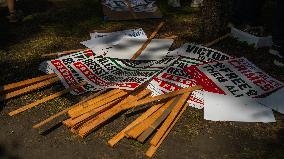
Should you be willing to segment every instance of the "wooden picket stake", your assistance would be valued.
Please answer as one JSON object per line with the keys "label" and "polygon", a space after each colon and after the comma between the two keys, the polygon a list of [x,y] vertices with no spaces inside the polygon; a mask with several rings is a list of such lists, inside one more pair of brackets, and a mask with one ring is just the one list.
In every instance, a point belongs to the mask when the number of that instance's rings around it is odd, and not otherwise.
{"label": "wooden picket stake", "polygon": [[126,0],[126,1],[129,11],[134,18],[135,19],[137,19],[137,17],[132,7],[131,6],[131,2],[130,4],[129,0]]}
{"label": "wooden picket stake", "polygon": [[138,136],[137,140],[142,143],[154,132],[154,129],[155,131],[160,124],[161,126],[161,124],[168,116],[179,104],[180,102],[184,102],[179,100],[182,100],[184,96],[188,94],[188,95],[192,93],[186,93],[181,96],[179,96],[175,98],[173,103],[171,103],[170,107],[164,111],[162,115],[156,120],[145,130],[143,132],[140,136]]}
{"label": "wooden picket stake", "polygon": [[169,133],[177,122],[182,115],[185,111],[187,109],[187,105],[189,104],[185,104],[185,105],[179,114],[175,119],[173,123],[171,125],[166,131],[162,138],[161,138],[156,146],[151,145],[149,149],[147,150],[146,155],[146,156],[150,158],[153,157],[153,156],[161,144],[165,139],[168,135]]}
{"label": "wooden picket stake", "polygon": [[0,94],[6,93],[6,92],[14,90],[17,88],[22,87],[28,86],[28,85],[36,83],[42,81],[58,76],[55,74],[47,74],[49,75],[45,75],[33,78],[18,82],[5,85],[4,86],[0,86]]}
{"label": "wooden picket stake", "polygon": [[131,103],[144,97],[150,94],[151,92],[147,89],[146,89],[136,94],[138,95],[133,95],[129,96],[125,99],[119,103],[115,106],[104,112],[100,114],[94,119],[93,119],[82,125],[82,126],[79,130],[79,135],[82,137],[84,137],[94,130],[100,125],[115,115],[123,111],[124,110],[131,108],[130,106],[129,108],[129,103]]}
{"label": "wooden picket stake", "polygon": [[166,119],[161,126],[157,132],[151,140],[150,143],[151,145],[156,146],[160,140],[166,132],[167,130],[175,119],[176,117],[182,109],[190,95],[191,94],[188,93],[184,94],[181,98],[181,99],[173,110]]}
{"label": "wooden picket stake", "polygon": [[136,125],[136,126],[129,130],[125,133],[127,137],[130,137],[135,139],[145,130],[156,120],[163,114],[163,112],[167,110],[167,109],[171,109],[172,105],[172,103],[176,100],[173,98],[170,100],[164,105],[154,113],[146,119],[139,124]]}
{"label": "wooden picket stake", "polygon": [[135,120],[120,132],[111,139],[108,142],[108,144],[112,147],[123,138],[125,137],[125,132],[129,130],[134,127],[134,126],[138,124],[146,119],[156,111],[162,106],[165,104],[158,104],[154,106],[153,106],[150,108],[144,113]]}
{"label": "wooden picket stake", "polygon": [[[55,77],[35,84],[33,85],[28,86],[21,89],[17,90],[13,92],[8,93],[3,96],[2,100],[7,100],[12,98],[26,93],[31,92],[33,91],[41,88],[46,87],[59,81],[61,80],[57,77]],[[1,102],[1,98],[0,100]]]}
{"label": "wooden picket stake", "polygon": [[66,114],[68,111],[78,106],[83,103],[96,97],[109,90],[107,89],[103,90],[100,90],[102,91],[96,92],[96,93],[89,96],[84,99],[78,103],[74,105],[59,112],[57,114],[53,115],[37,124],[32,127],[34,128],[38,128],[48,123],[62,115]]}
{"label": "wooden picket stake", "polygon": [[87,121],[93,117],[97,115],[110,108],[120,101],[120,99],[116,99],[114,100],[104,104],[101,106],[92,110],[81,115],[75,118],[70,118],[70,120],[67,120],[63,122],[67,127],[71,127],[76,129],[77,128],[82,124],[80,123],[83,123]]}
{"label": "wooden picket stake", "polygon": [[202,86],[197,85],[197,86],[190,87],[188,88],[184,88],[177,91],[171,92],[157,96],[153,97],[146,98],[135,102],[129,103],[129,108],[136,107],[144,105],[156,103],[161,102],[164,100],[171,98],[172,98],[181,94],[188,93],[186,92],[191,92],[193,91],[202,89]]}
{"label": "wooden picket stake", "polygon": [[76,85],[75,85],[63,90],[63,91],[58,92],[53,94],[49,96],[36,101],[32,103],[22,107],[9,113],[10,116],[13,116],[20,113],[32,108],[40,104],[48,101],[63,95],[67,93],[84,85],[88,83],[85,82],[81,82],[83,83],[80,83]]}
{"label": "wooden picket stake", "polygon": [[75,114],[88,107],[91,106],[96,103],[104,99],[112,96],[122,91],[123,90],[119,90],[117,89],[113,90],[107,89],[111,91],[104,92],[100,94],[94,98],[88,101],[83,103],[77,107],[73,108],[72,109],[68,111],[69,116],[73,116],[73,114]]}
{"label": "wooden picket stake", "polygon": [[109,96],[105,97],[107,96],[101,96],[104,98],[100,100],[96,100],[98,101],[91,103],[93,104],[88,104],[92,102],[86,102],[86,104],[82,104],[83,106],[87,105],[89,106],[84,108],[77,111],[71,111],[71,109],[68,113],[71,118],[75,118],[94,109],[95,109],[103,105],[113,101],[124,97],[128,95],[129,93],[129,91],[121,91],[113,95]]}
{"label": "wooden picket stake", "polygon": [[214,45],[219,42],[227,38],[232,34],[228,33],[224,35],[208,43],[203,46],[208,47],[212,47],[210,46]]}
{"label": "wooden picket stake", "polygon": [[155,30],[143,45],[133,56],[131,59],[132,60],[134,60],[138,58],[138,57],[143,51],[151,42],[152,40],[156,35],[161,28],[165,23],[166,22],[161,22]]}
{"label": "wooden picket stake", "polygon": [[65,55],[71,54],[77,52],[83,51],[87,49],[86,48],[84,49],[79,49],[64,51],[55,53],[45,54],[41,55],[41,57],[46,57],[55,56],[59,57]]}

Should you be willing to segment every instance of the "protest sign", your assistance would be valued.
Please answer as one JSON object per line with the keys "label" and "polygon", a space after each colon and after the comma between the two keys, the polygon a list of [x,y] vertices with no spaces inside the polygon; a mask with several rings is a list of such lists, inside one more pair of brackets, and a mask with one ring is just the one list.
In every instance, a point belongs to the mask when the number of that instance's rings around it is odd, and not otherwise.
{"label": "protest sign", "polygon": [[268,107],[273,109],[274,110],[283,114],[284,114],[284,107],[283,103],[284,93],[284,88],[282,88],[278,90],[277,91],[272,93],[268,96],[264,98],[261,98],[257,101],[260,103]]}
{"label": "protest sign", "polygon": [[154,0],[103,0],[102,2],[103,12],[105,16],[105,19],[110,20],[125,20],[136,19],[155,18],[160,18],[163,16],[162,15],[156,4]]}
{"label": "protest sign", "polygon": [[[197,65],[205,63],[211,61],[215,61],[232,58],[232,57],[219,51],[204,47],[199,45],[191,44],[186,44],[181,47],[175,50],[168,53],[167,56],[180,56],[179,60],[176,61],[170,66],[163,71],[155,78],[151,82],[149,89],[155,92],[151,95],[157,95],[176,90],[183,88],[191,87],[197,85],[197,81],[184,71],[185,67],[193,65]],[[191,96],[189,102],[190,106],[200,109],[202,109],[204,102],[203,95],[203,91],[194,91]]]}
{"label": "protest sign", "polygon": [[200,62],[200,63],[216,61],[222,61],[230,59],[232,57],[226,54],[216,50],[199,45],[188,43],[187,43],[180,47],[180,48],[168,53],[167,55],[170,56],[180,56],[187,57],[193,60],[193,59]]}
{"label": "protest sign", "polygon": [[[81,82],[83,79],[71,66],[74,62],[83,60],[88,59],[92,57],[94,57],[97,55],[91,50],[84,50],[86,51],[81,51],[76,53],[61,57],[57,59],[52,60],[45,62],[46,64],[45,71],[43,72],[50,73],[56,73],[65,87],[68,88]],[[70,92],[73,94],[81,94],[88,90],[92,90],[93,91],[97,90],[96,88],[89,84],[88,84],[72,91]]]}
{"label": "protest sign", "polygon": [[129,90],[132,90],[136,88],[153,77],[162,70],[162,68],[174,62],[177,58],[166,58],[159,61],[143,61],[145,62],[140,61],[122,60],[111,58],[92,58],[85,60],[76,62],[72,64],[73,69],[77,71],[80,75],[85,80],[90,84],[98,89],[103,88],[117,88]]}
{"label": "protest sign", "polygon": [[273,91],[282,87],[283,87],[283,83],[273,78],[265,73],[245,58],[235,58],[235,59],[218,62],[207,63],[202,65],[196,66],[190,66],[185,68],[185,70],[192,78],[196,80],[198,84],[202,85],[205,90],[211,92],[215,93],[231,95],[237,97],[259,97],[265,94]]}
{"label": "protest sign", "polygon": [[50,69],[52,73],[56,73],[61,80],[63,84],[67,88],[80,82],[84,80],[88,82],[88,84],[73,91],[72,94],[80,94],[86,91],[91,91],[100,90],[106,88],[117,88],[131,90],[136,88],[154,76],[164,68],[173,63],[177,58],[173,57],[167,57],[163,59],[155,61],[146,61],[136,60],[136,61],[116,59],[112,58],[95,57],[95,54],[90,50],[86,50],[88,51],[83,51],[56,59],[47,62],[47,68],[51,68]]}
{"label": "protest sign", "polygon": [[93,39],[109,36],[113,39],[121,39],[121,37],[128,36],[128,37],[139,38],[147,38],[147,36],[143,30],[142,28],[137,28],[139,29],[131,29],[119,31],[114,32],[100,33],[97,32],[91,33],[90,34],[91,39]]}
{"label": "protest sign", "polygon": [[[128,35],[125,35],[121,36],[108,36],[100,38],[93,39],[86,41],[82,42],[82,44],[91,49],[99,55],[101,55],[105,57],[117,58],[122,59],[131,59],[134,53],[138,51],[143,45],[147,40],[147,38],[141,38],[142,36],[138,37],[140,38],[134,37],[129,37]],[[137,59],[138,60],[156,60],[161,59],[166,56],[167,53],[173,42],[173,40],[171,39],[153,39],[147,47],[143,50],[141,54]]]}
{"label": "protest sign", "polygon": [[204,96],[205,100],[204,105],[204,119],[214,121],[229,121],[252,122],[262,122],[266,123],[271,122],[275,122],[275,119],[273,113],[271,109],[262,105],[258,103],[253,99],[246,97],[242,97],[236,98],[232,96],[228,95],[224,95],[213,93],[208,92],[204,92]]}

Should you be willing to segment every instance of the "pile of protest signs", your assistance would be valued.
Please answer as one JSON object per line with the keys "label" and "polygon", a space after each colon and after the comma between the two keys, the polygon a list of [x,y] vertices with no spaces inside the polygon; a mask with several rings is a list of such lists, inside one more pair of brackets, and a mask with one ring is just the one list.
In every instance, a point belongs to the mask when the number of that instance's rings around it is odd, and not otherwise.
{"label": "pile of protest signs", "polygon": [[200,109],[204,109],[204,116],[205,120],[220,121],[266,122],[275,122],[272,109],[284,114],[284,108],[281,104],[281,99],[284,95],[283,88],[284,84],[264,72],[245,58],[236,58],[216,50],[209,48],[213,43],[205,46],[187,43],[172,51],[168,51],[173,43],[173,39],[153,39],[155,31],[148,39],[142,28],[106,33],[90,33],[91,39],[80,43],[88,48],[68,53],[64,53],[61,57],[43,62],[38,69],[48,74],[43,76],[4,86],[0,93],[4,95],[3,101],[53,84],[59,81],[65,86],[65,90],[56,93],[27,105],[8,114],[12,116],[18,114],[69,92],[74,95],[83,95],[87,92],[95,92],[87,98],[40,123],[33,127],[38,128],[63,115],[66,116],[58,122],[63,122],[72,132],[84,138],[97,129],[111,118],[126,110],[142,107],[147,107],[146,111],[108,142],[112,146],[125,137],[134,139],[143,143],[153,136],[149,142],[151,146],[145,154],[151,158],[183,113],[189,107]]}

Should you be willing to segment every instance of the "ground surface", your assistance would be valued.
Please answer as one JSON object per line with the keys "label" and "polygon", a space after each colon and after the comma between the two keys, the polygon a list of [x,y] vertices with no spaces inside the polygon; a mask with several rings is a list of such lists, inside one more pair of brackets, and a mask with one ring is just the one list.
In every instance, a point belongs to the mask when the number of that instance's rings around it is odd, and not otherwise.
{"label": "ground surface", "polygon": [[[22,23],[14,25],[8,24],[3,16],[5,10],[1,8],[0,27],[0,85],[6,84],[41,75],[37,68],[38,64],[45,59],[40,58],[41,54],[80,48],[79,42],[88,39],[88,32],[100,29],[109,31],[141,27],[149,34],[159,22],[155,20],[150,20],[123,22],[103,22],[100,5],[97,0],[23,0],[19,5],[25,13],[25,17]],[[87,158],[145,158],[144,153],[149,145],[144,145],[131,140],[123,140],[113,149],[106,144],[107,140],[121,130],[137,116],[121,115],[84,139],[74,135],[63,126],[56,129],[45,135],[39,135],[37,130],[32,129],[31,126],[51,115],[79,101],[79,97],[67,95],[47,103],[15,117],[9,117],[6,113],[18,107],[63,88],[59,84],[50,88],[45,89],[8,101],[0,106],[0,159],[35,158],[66,158],[70,159]],[[284,116],[276,113],[277,122],[266,124],[258,123],[212,122],[203,120],[203,110],[189,109],[183,116],[159,149],[155,157],[160,158],[263,158],[284,158]],[[205,43],[215,38],[203,36],[199,20],[198,10],[188,8],[178,11],[167,10],[161,0],[160,5],[166,16],[167,23],[158,36],[169,35],[179,35],[174,47],[178,47],[182,42],[192,42]],[[267,49],[255,50],[248,46],[238,43],[233,39],[228,39],[213,47],[236,57],[245,56],[271,75],[280,80],[284,81],[284,71],[273,66],[273,58],[267,54]]]}

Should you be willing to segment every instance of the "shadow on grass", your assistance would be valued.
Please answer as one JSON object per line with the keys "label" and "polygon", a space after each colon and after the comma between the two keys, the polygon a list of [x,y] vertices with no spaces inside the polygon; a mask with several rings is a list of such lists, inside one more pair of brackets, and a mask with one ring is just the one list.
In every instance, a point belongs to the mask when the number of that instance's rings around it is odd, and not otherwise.
{"label": "shadow on grass", "polygon": [[98,0],[91,1],[89,0],[64,0],[60,1],[52,0],[51,1],[45,0],[39,0],[35,1],[31,0],[21,0],[18,4],[18,8],[23,11],[24,15],[23,21],[16,24],[12,24],[8,23],[5,17],[1,17],[0,22],[1,22],[0,29],[0,47],[4,49],[16,43],[18,43],[35,35],[45,32],[54,34],[58,34],[62,36],[82,36],[81,34],[86,32],[90,29],[102,24],[102,19],[101,6]]}

